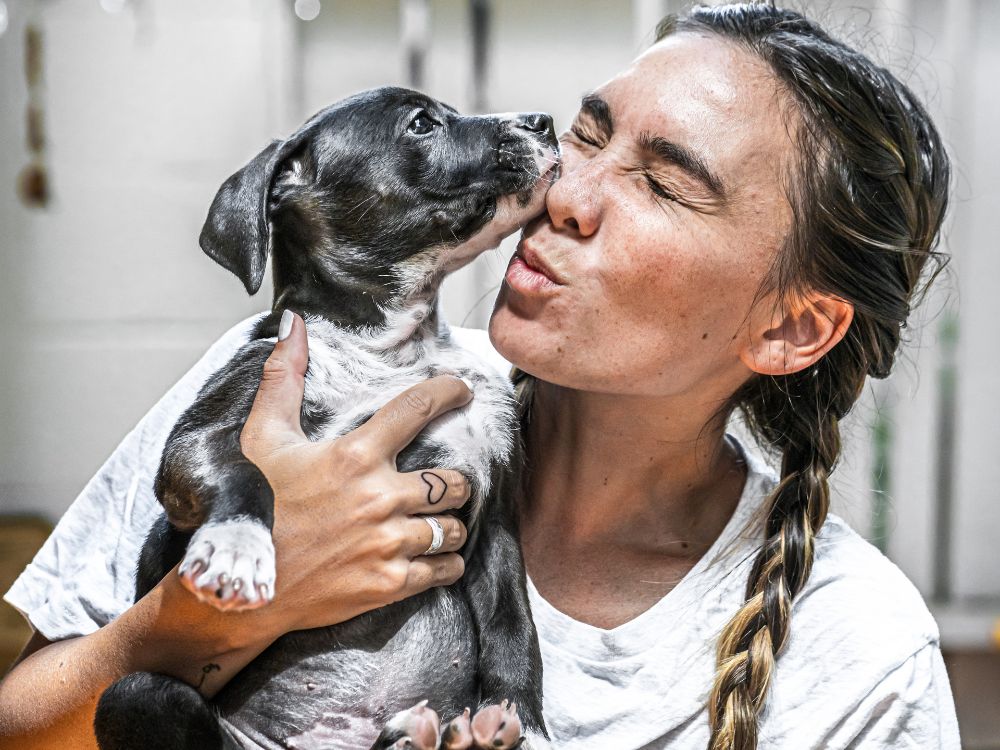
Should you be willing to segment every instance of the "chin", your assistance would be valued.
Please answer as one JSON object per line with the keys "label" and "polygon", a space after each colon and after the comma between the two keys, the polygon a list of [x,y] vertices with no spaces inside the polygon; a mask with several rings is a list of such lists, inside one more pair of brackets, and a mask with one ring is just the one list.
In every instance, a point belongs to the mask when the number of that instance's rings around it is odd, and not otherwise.
{"label": "chin", "polygon": [[514,366],[525,372],[548,382],[567,385],[564,370],[568,361],[564,353],[564,335],[553,335],[539,320],[521,317],[504,304],[502,291],[488,325],[489,338],[496,351]]}
{"label": "chin", "polygon": [[538,337],[537,332],[538,325],[537,321],[527,320],[515,314],[505,302],[503,289],[502,289],[488,324],[488,332],[491,343],[498,353],[513,365],[526,372],[532,372],[533,361],[537,359],[544,349],[544,336]]}

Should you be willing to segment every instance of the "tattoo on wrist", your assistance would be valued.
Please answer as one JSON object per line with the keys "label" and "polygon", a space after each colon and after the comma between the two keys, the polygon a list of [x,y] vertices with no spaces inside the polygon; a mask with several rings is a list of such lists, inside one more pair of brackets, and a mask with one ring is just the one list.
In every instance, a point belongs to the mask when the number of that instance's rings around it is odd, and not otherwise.
{"label": "tattoo on wrist", "polygon": [[201,672],[202,672],[201,679],[195,689],[201,689],[207,677],[211,672],[220,670],[221,669],[220,665],[213,663],[209,663],[202,667]]}
{"label": "tattoo on wrist", "polygon": [[421,478],[428,487],[427,494],[427,500],[429,504],[436,504],[442,500],[448,488],[448,486],[444,479],[435,473],[430,471],[425,471],[421,473]]}

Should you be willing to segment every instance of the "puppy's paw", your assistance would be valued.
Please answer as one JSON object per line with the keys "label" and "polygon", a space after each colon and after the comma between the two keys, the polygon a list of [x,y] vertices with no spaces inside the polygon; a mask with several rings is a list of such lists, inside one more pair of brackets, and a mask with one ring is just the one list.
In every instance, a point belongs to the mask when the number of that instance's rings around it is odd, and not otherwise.
{"label": "puppy's paw", "polygon": [[480,709],[473,718],[471,724],[471,732],[476,748],[488,748],[492,750],[507,750],[518,747],[522,740],[522,726],[516,710],[516,705],[505,700],[499,705],[489,705]]}
{"label": "puppy's paw", "polygon": [[428,707],[426,700],[409,709],[399,712],[388,722],[374,748],[390,750],[438,750],[440,737],[440,721],[437,713]]}
{"label": "puppy's paw", "polygon": [[441,737],[440,746],[441,750],[471,750],[474,741],[472,736],[470,709],[466,708],[463,713],[448,723],[441,731]]}
{"label": "puppy's paw", "polygon": [[259,522],[245,517],[219,523],[208,524],[199,528],[192,537],[179,570],[182,583],[201,600],[221,610],[243,610],[257,608],[269,602],[273,598],[275,578],[275,554],[270,532]]}

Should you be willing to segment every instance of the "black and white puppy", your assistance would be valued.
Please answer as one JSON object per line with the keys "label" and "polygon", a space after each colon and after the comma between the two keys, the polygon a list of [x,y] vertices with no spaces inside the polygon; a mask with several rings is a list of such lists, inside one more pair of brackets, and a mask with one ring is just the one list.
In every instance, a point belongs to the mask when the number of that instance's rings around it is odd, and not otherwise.
{"label": "black and white puppy", "polygon": [[261,285],[269,249],[273,257],[274,306],[233,359],[210,379],[169,435],[154,488],[167,513],[153,527],[140,558],[136,598],[143,596],[181,559],[180,573],[190,589],[222,609],[264,606],[274,593],[273,493],[262,473],[240,451],[239,437],[285,308],[303,315],[309,339],[309,364],[300,422],[310,440],[337,438],[366,421],[378,408],[413,384],[440,373],[458,374],[473,384],[473,402],[432,422],[397,459],[400,472],[449,466],[465,473],[473,493],[460,515],[470,531],[464,578],[453,586],[438,588],[328,628],[291,633],[280,639],[228,684],[209,705],[190,685],[161,675],[133,673],[111,686],[102,696],[94,723],[102,748],[368,748],[407,747],[408,708],[424,699],[446,720],[464,710],[512,700],[526,729],[543,734],[540,655],[527,601],[525,576],[510,500],[518,459],[510,384],[452,342],[436,307],[442,277],[492,247],[539,211],[558,166],[558,146],[549,116],[540,113],[467,117],[419,92],[386,87],[357,95],[321,111],[287,140],[273,143],[223,184],[214,201],[200,239],[205,252],[239,277],[252,295]]}

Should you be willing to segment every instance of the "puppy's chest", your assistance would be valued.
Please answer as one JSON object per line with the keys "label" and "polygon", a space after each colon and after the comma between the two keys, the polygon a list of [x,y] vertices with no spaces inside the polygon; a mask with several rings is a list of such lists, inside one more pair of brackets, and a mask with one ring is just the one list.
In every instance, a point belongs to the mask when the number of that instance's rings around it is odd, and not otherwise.
{"label": "puppy's chest", "polygon": [[343,435],[366,421],[372,414],[406,389],[437,375],[450,374],[463,377],[473,385],[474,398],[468,405],[448,412],[430,423],[421,438],[441,451],[459,468],[463,466],[480,472],[479,464],[506,460],[513,445],[512,434],[514,421],[513,400],[509,382],[491,371],[468,352],[432,337],[427,337],[389,351],[374,351],[362,340],[331,327],[309,326],[309,366],[307,370],[303,414],[307,432],[312,440],[332,439]]}

